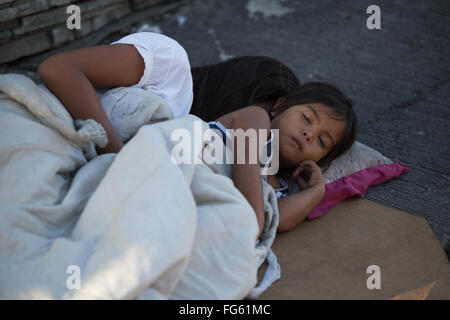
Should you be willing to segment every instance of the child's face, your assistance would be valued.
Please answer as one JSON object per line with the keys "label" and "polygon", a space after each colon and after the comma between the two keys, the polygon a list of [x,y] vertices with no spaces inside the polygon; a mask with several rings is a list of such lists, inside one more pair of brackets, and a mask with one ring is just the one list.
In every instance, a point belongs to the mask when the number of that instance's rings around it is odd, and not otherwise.
{"label": "child's face", "polygon": [[333,115],[332,109],[321,103],[308,103],[306,104],[292,106],[272,119],[271,124],[271,129],[279,129],[279,155],[280,167],[296,167],[302,160],[310,160],[317,162],[323,157],[342,139],[345,128],[345,121],[334,120],[329,114]]}

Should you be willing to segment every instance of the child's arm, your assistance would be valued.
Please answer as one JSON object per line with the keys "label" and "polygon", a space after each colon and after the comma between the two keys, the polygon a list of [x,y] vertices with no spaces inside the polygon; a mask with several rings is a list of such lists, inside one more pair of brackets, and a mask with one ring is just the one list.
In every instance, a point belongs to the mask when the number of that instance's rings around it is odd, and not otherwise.
{"label": "child's arm", "polygon": [[[320,168],[311,160],[304,160],[294,172],[293,176],[304,190],[290,195],[284,198],[280,198],[278,201],[279,219],[278,232],[284,232],[292,229],[305,219],[308,215],[321,201],[325,193],[325,186]],[[305,171],[309,172],[310,177],[307,182],[299,175],[301,171]]]}
{"label": "child's arm", "polygon": [[113,129],[101,105],[94,88],[106,88],[124,86],[130,86],[138,82],[144,70],[144,63],[139,53],[132,45],[124,44],[116,44],[105,46],[99,46],[74,50],[54,55],[43,61],[38,68],[38,73],[46,86],[63,104],[73,118],[83,119],[92,118],[101,124],[105,130],[108,138],[108,144],[105,149],[100,149],[99,153],[119,152],[123,145],[117,134]]}
{"label": "child's arm", "polygon": [[248,201],[254,210],[257,218],[259,227],[258,239],[264,227],[264,209],[263,188],[259,162],[263,150],[263,146],[270,130],[270,120],[266,111],[260,107],[250,106],[230,113],[218,119],[216,119],[229,129],[241,129],[245,132],[249,129],[256,129],[257,134],[260,129],[265,129],[267,134],[264,141],[259,141],[259,133],[257,135],[259,148],[257,148],[258,154],[256,164],[250,164],[249,159],[250,149],[246,138],[245,149],[245,164],[237,164],[238,153],[236,151],[238,141],[236,136],[234,136],[234,161],[232,167],[232,178],[235,185]]}

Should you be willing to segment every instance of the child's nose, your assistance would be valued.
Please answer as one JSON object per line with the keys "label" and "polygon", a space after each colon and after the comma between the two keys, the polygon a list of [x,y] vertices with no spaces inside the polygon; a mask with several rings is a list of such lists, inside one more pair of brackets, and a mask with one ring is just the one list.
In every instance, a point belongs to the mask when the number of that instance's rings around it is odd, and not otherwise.
{"label": "child's nose", "polygon": [[305,137],[307,141],[307,142],[311,142],[312,141],[312,137],[311,133],[310,133],[306,131],[304,131],[303,134]]}

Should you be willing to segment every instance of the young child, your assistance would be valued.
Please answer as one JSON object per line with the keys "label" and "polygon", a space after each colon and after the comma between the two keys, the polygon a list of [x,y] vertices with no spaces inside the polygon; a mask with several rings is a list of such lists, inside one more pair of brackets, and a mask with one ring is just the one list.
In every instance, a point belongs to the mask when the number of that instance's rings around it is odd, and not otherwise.
{"label": "young child", "polygon": [[[262,176],[277,192],[279,215],[279,222],[278,231],[288,231],[304,220],[315,206],[319,204],[325,194],[325,186],[322,175],[321,167],[325,169],[330,165],[331,161],[349,149],[356,139],[357,131],[357,119],[350,100],[337,88],[328,83],[312,82],[304,84],[278,100],[272,107],[267,110],[259,106],[251,106],[240,109],[227,114],[210,123],[210,127],[222,130],[226,134],[225,129],[266,129],[271,135],[265,143],[266,148],[272,148],[273,140],[273,129],[279,129],[279,162],[280,172],[276,175]],[[232,170],[233,181],[255,210],[260,229],[258,237],[262,231],[264,224],[264,210],[260,164],[252,164],[248,161],[250,149],[246,144],[245,149],[245,164],[237,164],[237,152],[234,152],[234,162]],[[288,185],[282,176],[285,171],[291,172],[292,176],[298,183],[303,191],[288,195]],[[258,152],[258,158],[262,153],[259,147]]]}

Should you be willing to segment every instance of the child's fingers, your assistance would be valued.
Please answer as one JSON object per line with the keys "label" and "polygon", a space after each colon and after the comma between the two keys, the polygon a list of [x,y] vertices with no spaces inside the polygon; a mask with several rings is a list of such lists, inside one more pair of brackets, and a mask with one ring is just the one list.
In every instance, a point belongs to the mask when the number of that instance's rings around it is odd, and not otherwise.
{"label": "child's fingers", "polygon": [[298,165],[303,166],[313,167],[317,164],[314,161],[310,160],[304,160]]}
{"label": "child's fingers", "polygon": [[292,176],[294,179],[297,178],[297,177],[304,169],[305,168],[300,166],[296,168],[293,173]]}
{"label": "child's fingers", "polygon": [[306,160],[300,163],[301,168],[302,167],[307,168],[307,170],[313,174],[317,174],[321,173],[321,169],[320,168],[316,163],[311,160]]}
{"label": "child's fingers", "polygon": [[308,185],[306,181],[304,181],[304,179],[300,177],[296,179],[297,182],[303,190],[308,188]]}
{"label": "child's fingers", "polygon": [[309,166],[315,163],[311,160],[303,160],[299,162],[298,167]]}

